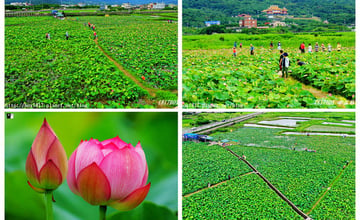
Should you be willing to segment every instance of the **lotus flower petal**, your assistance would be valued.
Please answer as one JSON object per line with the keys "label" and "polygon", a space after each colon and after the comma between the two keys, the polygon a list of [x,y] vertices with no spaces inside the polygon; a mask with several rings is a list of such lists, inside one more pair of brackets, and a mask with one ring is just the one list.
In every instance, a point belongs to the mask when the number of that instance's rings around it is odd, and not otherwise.
{"label": "lotus flower petal", "polygon": [[65,151],[62,146],[60,142],[51,128],[45,118],[44,121],[33,143],[26,162],[26,174],[30,185],[35,191],[42,192],[46,190],[53,190],[57,188],[63,181],[67,171],[67,157]]}
{"label": "lotus flower petal", "polygon": [[149,191],[151,183],[150,183],[145,186],[141,188],[139,188],[130,194],[129,196],[122,200],[113,202],[109,204],[112,207],[120,211],[127,211],[132,209],[138,206],[146,197]]}
{"label": "lotus flower petal", "polygon": [[144,170],[140,156],[131,148],[123,148],[123,149],[115,151],[111,153],[106,157],[105,157],[100,166],[100,167],[104,172],[108,179],[112,190],[111,194],[112,198],[121,199],[125,198],[127,196],[138,187],[141,187],[141,183],[144,175]]}
{"label": "lotus flower petal", "polygon": [[92,163],[95,162],[96,164],[100,164],[104,157],[102,151],[101,153],[101,149],[102,145],[96,140],[92,139],[90,140],[81,142],[78,148],[77,149],[77,155],[78,155],[75,159],[75,175],[77,178],[81,170],[88,166]]}
{"label": "lotus flower petal", "polygon": [[39,175],[40,182],[41,186],[45,188],[46,189],[55,189],[61,184],[63,180],[62,175],[60,171],[57,166],[56,166],[52,160],[49,160],[41,169]]}
{"label": "lotus flower petal", "polygon": [[94,161],[92,164],[82,170],[79,174],[77,179],[77,183],[79,191],[84,200],[93,205],[104,205],[110,199],[111,193],[110,185],[106,177]]}
{"label": "lotus flower petal", "polygon": [[67,182],[70,189],[74,194],[79,195],[80,195],[78,188],[76,179],[75,174],[75,161],[77,153],[77,148],[70,157],[69,162],[69,170],[67,176]]}
{"label": "lotus flower petal", "polygon": [[52,160],[54,163],[59,169],[63,177],[64,176],[65,178],[67,171],[68,167],[68,163],[63,161],[67,161],[67,158],[66,153],[59,140],[57,139],[55,139],[53,143],[51,145],[48,151],[47,156],[47,160]]}
{"label": "lotus flower petal", "polygon": [[27,181],[28,185],[34,190],[37,192],[42,193],[43,193],[47,190],[40,188],[35,187],[29,182],[31,181]]}
{"label": "lotus flower petal", "polygon": [[126,146],[127,144],[127,143],[120,139],[119,136],[117,136],[114,138],[102,141],[101,143],[105,146],[111,143],[112,144],[113,144],[118,148],[120,149]]}
{"label": "lotus flower petal", "polygon": [[67,181],[71,191],[84,198],[84,200],[93,205],[112,205],[120,210],[129,210],[135,207],[144,200],[150,188],[150,183],[145,187],[148,177],[148,168],[144,152],[139,142],[136,147],[126,143],[117,137],[100,142],[94,138],[88,141],[82,141],[79,146],[70,157],[69,162],[69,171],[67,177]]}
{"label": "lotus flower petal", "polygon": [[35,185],[38,186],[40,185],[39,180],[39,176],[37,167],[36,162],[32,153],[32,151],[29,152],[26,162],[26,174],[30,182],[31,182]]}
{"label": "lotus flower petal", "polygon": [[46,163],[47,155],[48,150],[54,141],[57,138],[54,132],[51,128],[45,118],[44,121],[32,145],[31,149],[36,162],[39,169]]}

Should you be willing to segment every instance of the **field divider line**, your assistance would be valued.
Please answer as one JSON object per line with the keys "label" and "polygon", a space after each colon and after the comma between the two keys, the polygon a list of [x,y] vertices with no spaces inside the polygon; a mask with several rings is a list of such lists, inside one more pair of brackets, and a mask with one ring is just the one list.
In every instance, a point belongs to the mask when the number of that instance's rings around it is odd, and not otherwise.
{"label": "field divider line", "polygon": [[[311,85],[308,85],[298,80],[293,77],[289,76],[285,81],[284,79],[285,83],[287,81],[299,83],[302,85],[302,89],[308,91],[318,99],[326,98],[328,95],[328,93],[321,90]],[[338,104],[341,103],[345,103],[345,102],[347,99],[339,95],[334,95],[335,99],[336,97],[334,104],[339,108],[345,108],[344,104]],[[277,72],[279,73],[277,74],[281,76],[281,72]]]}
{"label": "field divider line", "polygon": [[196,132],[198,134],[208,133],[208,132],[224,127],[226,127],[234,125],[237,123],[248,120],[249,119],[253,118],[261,114],[263,114],[263,112],[256,112],[258,113],[253,113],[246,115],[237,117],[237,119],[227,122],[223,123],[213,127],[207,128],[203,128],[205,129],[197,131],[193,131],[191,132]]}
{"label": "field divider line", "polygon": [[[222,184],[230,180],[232,180],[230,179],[223,181],[210,186],[211,187],[206,187],[198,190],[194,192],[184,195],[183,198],[189,197],[200,192],[205,190],[208,189],[215,187],[217,187],[217,186]],[[240,175],[233,178],[232,179],[241,177],[254,173],[252,170],[251,172],[250,172],[243,174]]]}
{"label": "field divider line", "polygon": [[[168,91],[174,94],[178,94],[178,90],[163,90],[150,88],[146,86],[141,82],[133,75],[128,71],[120,64],[108,54],[105,51],[98,43],[98,39],[96,36],[96,39],[94,41],[97,46],[101,51],[117,68],[126,76],[136,84],[143,89],[145,89],[152,97],[156,97],[156,92],[159,91]],[[89,38],[91,39],[91,35]]]}
{"label": "field divider line", "polygon": [[327,192],[331,190],[332,187],[337,181],[344,172],[345,170],[353,161],[351,160],[341,171],[334,179],[330,184],[328,188],[326,190],[319,198],[313,206],[306,214],[310,214],[316,207],[321,201],[327,193]]}
{"label": "field divider line", "polygon": [[239,159],[246,163],[258,176],[262,178],[273,191],[282,199],[290,205],[293,210],[302,217],[306,220],[313,220],[309,216],[302,211],[296,206],[290,200],[286,198],[286,196],[282,194],[279,190],[268,181],[256,168],[245,159],[241,157],[227,147],[224,147],[224,148]]}
{"label": "field divider line", "polygon": [[125,70],[123,66],[121,65],[116,61],[108,54],[104,51],[104,50],[98,43],[98,38],[96,38],[95,41],[95,43],[102,52],[120,71],[135,83],[140,87],[145,90],[148,91],[151,96],[154,97],[156,96],[156,92],[157,90],[150,88],[141,83],[139,80],[126,70]]}

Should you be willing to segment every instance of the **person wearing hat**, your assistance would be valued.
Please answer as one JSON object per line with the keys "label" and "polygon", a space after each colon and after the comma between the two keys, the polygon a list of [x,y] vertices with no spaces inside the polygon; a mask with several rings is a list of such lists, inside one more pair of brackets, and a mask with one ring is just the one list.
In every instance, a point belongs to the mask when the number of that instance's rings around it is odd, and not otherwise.
{"label": "person wearing hat", "polygon": [[290,61],[288,57],[288,53],[285,52],[283,55],[284,56],[282,60],[282,76],[283,78],[287,78],[288,76],[288,69],[290,65]]}

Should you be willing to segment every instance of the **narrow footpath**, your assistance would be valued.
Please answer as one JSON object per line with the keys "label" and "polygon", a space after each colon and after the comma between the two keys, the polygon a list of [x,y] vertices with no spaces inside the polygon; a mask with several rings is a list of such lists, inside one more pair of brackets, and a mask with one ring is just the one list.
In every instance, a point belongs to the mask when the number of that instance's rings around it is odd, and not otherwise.
{"label": "narrow footpath", "polygon": [[331,188],[337,180],[338,180],[345,170],[353,161],[350,161],[341,171],[338,176],[336,176],[334,180],[331,183],[327,189],[320,197],[315,203],[314,206],[305,214],[310,214],[316,207],[328,192],[329,190],[330,192]]}
{"label": "narrow footpath", "polygon": [[139,80],[126,70],[125,70],[123,66],[122,66],[110,56],[106,53],[102,47],[98,44],[98,37],[97,39],[96,37],[95,42],[98,47],[107,58],[114,63],[115,66],[129,78],[134,82],[140,87],[145,90],[148,91],[151,96],[154,97],[156,96],[156,90],[151,88],[147,87],[139,81]]}
{"label": "narrow footpath", "polygon": [[[321,99],[325,99],[328,95],[328,93],[320,90],[309,85],[306,85],[301,82],[298,81],[290,76],[284,80],[286,82],[291,85],[298,83],[299,83],[302,85],[302,89],[308,91],[314,95],[314,97],[321,100]],[[334,103],[338,108],[345,108],[344,102],[345,103],[347,103],[349,101],[345,98],[337,95],[334,95],[335,98]],[[282,75],[281,71],[279,71],[278,74],[279,77],[283,76]]]}
{"label": "narrow footpath", "polygon": [[234,152],[228,148],[224,147],[224,148],[239,159],[246,163],[259,177],[261,177],[274,192],[289,205],[290,205],[293,210],[306,220],[312,220],[311,218],[296,206],[288,199],[274,186],[253,166],[245,159],[241,157]]}
{"label": "narrow footpath", "polygon": [[246,173],[236,177],[223,181],[210,186],[210,187],[203,188],[194,192],[187,194],[183,196],[185,198],[191,196],[207,189],[219,186],[220,185],[227,182],[228,181],[232,179],[245,176],[251,174],[255,173],[253,172],[250,172]]}

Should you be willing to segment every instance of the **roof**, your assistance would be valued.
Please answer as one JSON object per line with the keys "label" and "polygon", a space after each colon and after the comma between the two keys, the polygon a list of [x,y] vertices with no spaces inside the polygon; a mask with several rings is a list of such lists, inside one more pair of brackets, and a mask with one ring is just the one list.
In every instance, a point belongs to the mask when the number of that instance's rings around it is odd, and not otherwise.
{"label": "roof", "polygon": [[223,143],[226,143],[230,141],[226,139],[225,139],[220,141]]}
{"label": "roof", "polygon": [[184,136],[185,138],[198,139],[199,137],[199,135],[192,133],[185,133]]}
{"label": "roof", "polygon": [[263,12],[272,11],[288,11],[285,7],[283,8],[279,8],[278,5],[272,5],[267,9],[263,10]]}
{"label": "roof", "polygon": [[220,24],[220,21],[205,21],[205,24]]}

